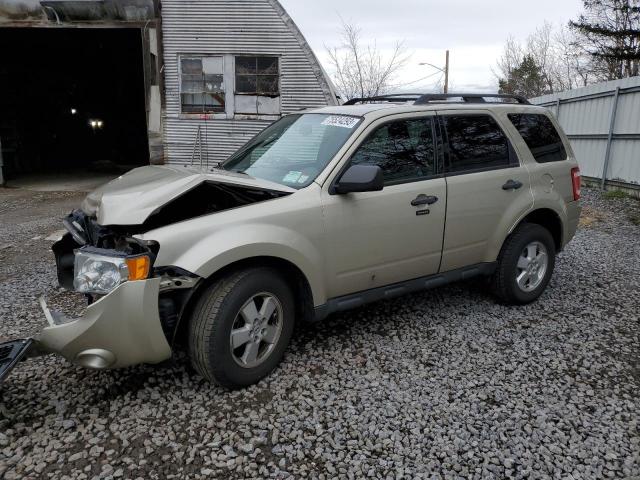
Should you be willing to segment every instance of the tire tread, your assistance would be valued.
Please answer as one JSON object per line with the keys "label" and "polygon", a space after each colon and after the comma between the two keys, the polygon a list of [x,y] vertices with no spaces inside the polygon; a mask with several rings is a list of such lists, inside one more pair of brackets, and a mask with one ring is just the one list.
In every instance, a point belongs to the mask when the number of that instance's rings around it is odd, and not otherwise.
{"label": "tire tread", "polygon": [[253,270],[247,269],[238,271],[221,279],[206,290],[201,297],[193,314],[190,326],[189,349],[191,356],[191,362],[196,371],[206,379],[218,385],[228,388],[234,386],[221,370],[207,360],[209,356],[207,350],[221,322],[216,321],[223,303],[234,288],[243,278],[250,274]]}
{"label": "tire tread", "polygon": [[550,233],[543,227],[537,224],[531,223],[521,223],[506,240],[498,257],[497,266],[496,270],[491,278],[491,284],[493,292],[501,301],[510,305],[528,303],[533,300],[524,301],[516,296],[514,289],[509,286],[512,280],[509,270],[508,260],[520,255],[519,246],[522,240],[528,237],[540,236],[544,236],[548,247],[549,263],[548,267],[552,272],[554,264],[555,251],[552,237]]}

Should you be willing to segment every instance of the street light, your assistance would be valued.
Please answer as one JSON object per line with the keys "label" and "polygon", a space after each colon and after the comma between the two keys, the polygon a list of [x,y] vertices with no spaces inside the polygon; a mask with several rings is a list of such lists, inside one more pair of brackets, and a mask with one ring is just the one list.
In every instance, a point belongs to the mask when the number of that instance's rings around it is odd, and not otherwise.
{"label": "street light", "polygon": [[449,50],[446,50],[446,61],[444,69],[430,63],[424,62],[419,63],[419,65],[424,66],[429,66],[443,73],[445,78],[444,81],[444,89],[443,93],[446,94],[448,93],[449,73]]}

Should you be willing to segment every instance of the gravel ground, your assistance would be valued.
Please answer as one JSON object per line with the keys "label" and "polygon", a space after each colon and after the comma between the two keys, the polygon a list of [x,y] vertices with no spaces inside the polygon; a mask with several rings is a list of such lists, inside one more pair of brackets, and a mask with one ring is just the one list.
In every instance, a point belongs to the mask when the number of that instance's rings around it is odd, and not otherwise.
{"label": "gravel ground", "polygon": [[[142,366],[114,372],[86,371],[55,357],[32,359],[18,366],[3,386],[4,419],[0,419],[0,477],[7,478],[360,478],[640,478],[640,225],[640,202],[628,199],[602,199],[597,192],[586,190],[584,223],[573,242],[559,258],[551,286],[538,303],[516,309],[496,304],[477,280],[382,303],[337,316],[321,324],[299,328],[282,366],[263,382],[248,389],[229,393],[206,383],[191,370],[183,354],[160,366]],[[69,311],[83,308],[77,297],[57,290],[49,241],[39,238],[59,229],[59,217],[80,201],[78,194],[36,194],[0,188],[0,337],[13,337],[36,332],[43,322],[36,298],[43,293]]]}

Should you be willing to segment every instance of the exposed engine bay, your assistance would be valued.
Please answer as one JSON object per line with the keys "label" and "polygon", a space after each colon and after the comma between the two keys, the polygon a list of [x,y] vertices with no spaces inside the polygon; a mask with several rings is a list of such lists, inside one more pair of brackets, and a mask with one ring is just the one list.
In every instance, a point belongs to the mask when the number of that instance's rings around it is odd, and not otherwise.
{"label": "exposed engine bay", "polygon": [[[195,275],[176,267],[153,267],[161,246],[157,242],[137,239],[135,235],[190,219],[284,196],[290,193],[238,185],[204,181],[155,209],[141,225],[100,225],[95,215],[91,215],[82,210],[75,210],[62,220],[68,233],[52,247],[56,259],[58,280],[62,288],[86,294],[89,306],[108,292],[89,288],[84,292],[79,286],[79,271],[82,267],[80,260],[85,255],[89,263],[109,258],[114,263],[120,258],[123,267],[131,259],[148,259],[148,266],[143,278],[161,278],[160,293],[158,300],[158,310],[163,330],[168,341],[172,344],[176,329],[186,304],[201,279]],[[86,275],[99,275],[90,269]]]}
{"label": "exposed engine bay", "polygon": [[142,224],[121,226],[115,225],[105,226],[98,224],[96,217],[89,215],[81,210],[75,210],[63,219],[63,224],[69,233],[52,247],[56,257],[59,284],[64,288],[73,290],[74,250],[86,247],[92,247],[127,256],[138,255],[149,255],[153,264],[160,247],[156,242],[137,240],[134,235],[201,216],[285,196],[290,193],[284,192],[209,181],[205,181],[156,209]]}

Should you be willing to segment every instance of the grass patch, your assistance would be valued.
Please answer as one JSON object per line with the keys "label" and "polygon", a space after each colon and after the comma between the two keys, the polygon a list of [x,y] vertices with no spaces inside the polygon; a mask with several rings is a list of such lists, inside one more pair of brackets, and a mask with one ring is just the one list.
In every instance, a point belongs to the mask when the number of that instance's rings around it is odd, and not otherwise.
{"label": "grass patch", "polygon": [[605,216],[603,212],[594,209],[588,206],[583,206],[582,213],[579,222],[579,227],[589,227],[603,220]]}
{"label": "grass patch", "polygon": [[608,199],[620,199],[627,198],[628,194],[625,192],[621,190],[608,190],[610,191],[606,191],[603,195],[603,198]]}

